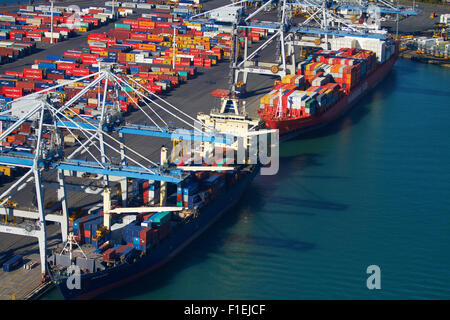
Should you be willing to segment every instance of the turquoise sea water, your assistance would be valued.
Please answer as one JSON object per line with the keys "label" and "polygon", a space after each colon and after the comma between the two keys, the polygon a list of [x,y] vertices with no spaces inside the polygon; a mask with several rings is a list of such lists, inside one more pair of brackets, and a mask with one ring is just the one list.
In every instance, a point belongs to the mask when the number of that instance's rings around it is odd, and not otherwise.
{"label": "turquoise sea water", "polygon": [[[237,208],[225,216],[161,270],[126,287],[115,290],[99,298],[114,299],[450,299],[450,70],[428,65],[399,60],[387,79],[354,108],[346,117],[320,132],[282,144],[279,175],[257,177]],[[366,267],[374,264],[381,268],[381,290],[368,290],[366,286]],[[57,299],[61,296],[56,290],[47,295],[45,299]]]}

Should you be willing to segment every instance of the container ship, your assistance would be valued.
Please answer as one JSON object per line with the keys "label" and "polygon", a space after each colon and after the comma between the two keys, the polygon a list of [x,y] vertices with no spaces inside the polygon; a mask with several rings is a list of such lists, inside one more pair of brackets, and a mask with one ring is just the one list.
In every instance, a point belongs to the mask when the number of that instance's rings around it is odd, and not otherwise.
{"label": "container ship", "polygon": [[[117,287],[133,281],[163,266],[237,203],[247,187],[260,170],[260,164],[240,164],[229,166],[233,161],[225,157],[220,163],[213,163],[218,170],[214,171],[206,171],[191,165],[192,172],[184,171],[182,182],[163,186],[163,182],[145,181],[133,181],[133,191],[145,205],[134,208],[124,208],[123,212],[111,203],[111,190],[105,189],[103,206],[88,214],[73,221],[69,239],[64,248],[56,250],[47,259],[51,280],[56,283],[65,299],[89,299]],[[198,119],[207,127],[223,130],[227,128],[244,135],[252,128],[258,127],[261,121],[252,119],[238,111],[239,104],[235,98],[232,102],[237,108],[230,108],[229,99],[222,98],[222,108],[209,114],[199,114]],[[190,164],[198,163],[199,153],[193,152],[172,162],[181,170],[187,170]],[[216,153],[219,145],[205,142],[200,144],[199,151],[213,148]],[[176,205],[180,210],[153,212],[158,210],[158,199],[162,210],[168,205]],[[74,280],[73,265],[77,266],[79,271],[78,283]],[[163,192],[170,195],[164,200]],[[226,154],[223,144],[220,150]],[[114,214],[126,212],[131,214]],[[204,163],[200,166],[206,169]]]}
{"label": "container ship", "polygon": [[278,129],[280,133],[280,140],[286,140],[297,136],[305,132],[323,127],[342,116],[366,94],[386,77],[398,58],[398,44],[394,41],[383,41],[375,39],[365,39],[357,40],[354,38],[339,40],[332,43],[332,50],[320,50],[298,65],[297,74],[287,75],[277,82],[270,92],[261,98],[258,113],[268,128]]}

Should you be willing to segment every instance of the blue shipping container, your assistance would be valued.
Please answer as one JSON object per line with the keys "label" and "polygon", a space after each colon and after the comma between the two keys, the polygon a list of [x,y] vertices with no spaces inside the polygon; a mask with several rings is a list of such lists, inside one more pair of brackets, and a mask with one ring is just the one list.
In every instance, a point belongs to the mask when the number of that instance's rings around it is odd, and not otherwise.
{"label": "blue shipping container", "polygon": [[5,80],[0,80],[0,86],[5,87],[15,87],[15,81]]}
{"label": "blue shipping container", "polygon": [[22,264],[23,260],[23,258],[21,255],[17,255],[7,261],[3,264],[3,269],[5,272],[9,272],[13,270]]}
{"label": "blue shipping container", "polygon": [[38,64],[38,68],[40,69],[43,68],[56,69],[57,67],[58,66],[54,63],[39,62]]}
{"label": "blue shipping container", "polygon": [[50,60],[57,61],[63,58],[62,56],[54,55],[46,55],[46,60]]}

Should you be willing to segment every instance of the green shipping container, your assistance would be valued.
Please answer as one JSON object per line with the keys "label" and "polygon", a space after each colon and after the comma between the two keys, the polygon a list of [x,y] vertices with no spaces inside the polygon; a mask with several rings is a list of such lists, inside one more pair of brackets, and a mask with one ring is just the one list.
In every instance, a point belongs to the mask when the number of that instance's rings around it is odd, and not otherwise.
{"label": "green shipping container", "polygon": [[183,77],[188,77],[188,73],[185,71],[178,71],[178,74]]}
{"label": "green shipping container", "polygon": [[74,21],[73,26],[76,28],[89,28],[89,23],[85,22],[78,21]]}
{"label": "green shipping container", "polygon": [[160,212],[151,217],[152,223],[152,225],[160,226],[170,221],[171,219],[171,213],[169,212]]}
{"label": "green shipping container", "polygon": [[116,23],[115,26],[115,28],[127,29],[131,29],[131,25],[125,24]]}

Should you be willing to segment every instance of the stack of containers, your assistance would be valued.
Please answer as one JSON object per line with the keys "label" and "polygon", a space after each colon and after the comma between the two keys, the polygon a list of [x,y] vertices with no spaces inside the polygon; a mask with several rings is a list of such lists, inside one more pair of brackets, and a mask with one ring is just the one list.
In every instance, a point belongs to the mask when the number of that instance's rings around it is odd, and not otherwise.
{"label": "stack of containers", "polygon": [[178,207],[182,207],[183,205],[183,189],[181,185],[177,185],[176,202],[177,200],[176,205]]}
{"label": "stack of containers", "polygon": [[172,214],[169,212],[160,212],[152,215],[147,221],[151,223],[151,227],[157,229],[158,239],[159,242],[166,238],[170,233],[171,227],[171,220]]}
{"label": "stack of containers", "polygon": [[122,233],[123,241],[128,244],[130,244],[134,246],[134,248],[139,249],[140,241],[140,233],[142,229],[142,227],[134,222],[132,222],[123,228]]}
{"label": "stack of containers", "polygon": [[145,227],[141,229],[139,237],[140,241],[138,248],[138,250],[142,251],[155,246],[158,243],[159,239],[157,239],[157,235],[152,228],[148,227]]}
{"label": "stack of containers", "polygon": [[195,181],[190,183],[187,187],[183,188],[183,197],[182,199],[183,203],[183,207],[190,209],[194,209],[194,196],[197,195],[197,194],[199,190],[199,186],[198,182],[195,182]]}
{"label": "stack of containers", "polygon": [[[101,224],[102,220],[98,224],[99,219],[102,219],[101,214],[101,212],[89,215],[76,219],[73,223],[73,227],[72,225],[74,235],[76,236],[76,240],[82,243],[84,243],[85,239],[89,237],[88,243],[90,242],[92,226],[92,224],[87,228],[85,228],[85,224],[91,221],[97,221],[97,227]],[[85,229],[89,232],[85,233]]]}
{"label": "stack of containers", "polygon": [[[297,81],[296,75],[289,75],[283,78],[280,83],[276,84],[269,93],[262,97],[260,101],[260,109],[264,109],[266,113],[278,114],[278,104],[281,100],[283,116],[292,117],[306,117],[327,109],[332,105],[337,102],[343,92],[347,93],[362,81],[367,74],[373,71],[376,66],[376,56],[374,52],[367,50],[363,50],[352,48],[343,48],[336,51],[320,50],[306,60],[298,64],[297,76],[302,75],[304,77]],[[290,88],[285,86],[290,83],[294,83],[297,88]],[[298,90],[299,87],[306,90]]]}

